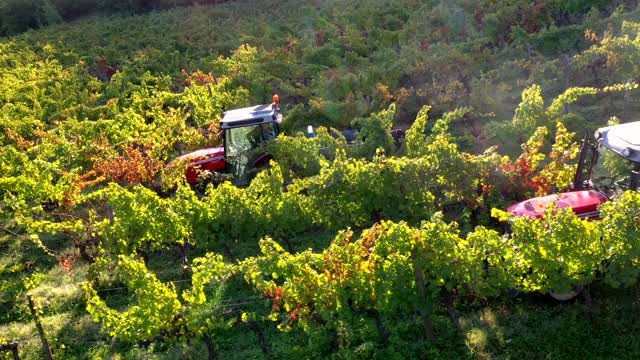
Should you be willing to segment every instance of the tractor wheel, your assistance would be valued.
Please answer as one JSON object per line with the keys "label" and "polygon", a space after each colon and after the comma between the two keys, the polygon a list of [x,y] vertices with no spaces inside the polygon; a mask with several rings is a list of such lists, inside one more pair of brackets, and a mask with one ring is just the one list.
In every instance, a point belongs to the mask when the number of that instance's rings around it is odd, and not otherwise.
{"label": "tractor wheel", "polygon": [[248,183],[247,186],[249,185],[258,174],[259,173],[265,170],[267,170],[271,168],[271,166],[270,162],[259,167],[255,167],[250,170],[247,174]]}
{"label": "tractor wheel", "polygon": [[559,293],[560,292],[550,292],[549,295],[556,300],[561,301],[566,301],[570,300],[574,298],[581,292],[583,288],[581,284],[576,284],[571,291]]}

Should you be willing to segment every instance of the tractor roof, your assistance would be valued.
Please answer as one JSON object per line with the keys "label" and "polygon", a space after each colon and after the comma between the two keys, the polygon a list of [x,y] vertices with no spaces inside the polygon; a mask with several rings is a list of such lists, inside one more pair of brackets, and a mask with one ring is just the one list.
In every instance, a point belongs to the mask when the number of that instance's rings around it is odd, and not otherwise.
{"label": "tractor roof", "polygon": [[640,163],[640,121],[600,128],[596,133],[596,137],[602,140],[602,145],[610,149],[621,156],[631,161]]}
{"label": "tractor roof", "polygon": [[278,121],[278,110],[270,104],[266,104],[264,105],[260,105],[228,111],[224,113],[224,117],[221,121],[223,129],[248,126],[265,123],[276,122]]}

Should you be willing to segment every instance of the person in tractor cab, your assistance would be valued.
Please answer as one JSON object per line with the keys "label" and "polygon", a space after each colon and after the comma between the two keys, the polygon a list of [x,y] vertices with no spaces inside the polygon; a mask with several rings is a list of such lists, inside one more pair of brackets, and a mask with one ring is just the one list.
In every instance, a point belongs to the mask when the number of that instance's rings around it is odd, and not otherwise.
{"label": "person in tractor cab", "polygon": [[585,186],[598,189],[610,198],[614,197],[622,192],[629,190],[638,190],[638,171],[640,167],[640,122],[617,125],[600,129],[594,134],[597,143],[595,147],[597,152],[593,166],[591,182]]}
{"label": "person in tractor cab", "polygon": [[598,152],[598,161],[594,164],[592,172],[592,181],[585,186],[599,189],[610,198],[617,195],[625,190],[630,188],[630,175],[634,168],[634,164],[626,159],[620,156],[610,149],[601,145],[597,150]]}
{"label": "person in tractor cab", "polygon": [[273,141],[280,133],[280,124],[283,118],[278,105],[279,97],[275,95],[271,104],[260,105],[237,109],[225,112],[221,124],[222,129],[221,138],[224,146],[202,149],[181,156],[171,162],[168,166],[182,162],[187,162],[186,177],[188,184],[197,185],[208,179],[231,179],[234,184],[240,186],[246,186],[259,170],[265,168],[269,163],[270,156],[265,153],[261,145],[266,142]]}
{"label": "person in tractor cab", "polygon": [[234,183],[242,185],[247,184],[258,170],[268,164],[267,156],[260,146],[264,143],[273,141],[281,131],[279,125],[282,119],[275,96],[274,101],[271,105],[260,105],[226,112],[221,122],[222,124],[225,154],[228,166],[227,171],[233,175]]}

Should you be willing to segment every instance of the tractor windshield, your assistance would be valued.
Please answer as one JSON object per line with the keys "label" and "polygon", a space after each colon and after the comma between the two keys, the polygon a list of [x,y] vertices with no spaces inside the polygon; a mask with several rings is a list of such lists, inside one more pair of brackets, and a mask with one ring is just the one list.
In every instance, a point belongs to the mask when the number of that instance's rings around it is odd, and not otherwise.
{"label": "tractor windshield", "polygon": [[242,153],[255,148],[265,141],[269,141],[275,138],[277,134],[276,128],[273,123],[258,125],[226,129],[225,140],[225,152],[227,156],[237,156]]}
{"label": "tractor windshield", "polygon": [[592,179],[594,186],[607,192],[614,192],[623,191],[629,189],[631,174],[634,169],[635,163],[621,156],[605,146],[599,146],[598,151],[599,153],[598,160],[593,168]]}
{"label": "tractor windshield", "polygon": [[256,149],[263,143],[273,140],[278,134],[278,129],[274,123],[268,123],[259,125],[231,128],[225,130],[225,155],[227,158],[227,162],[234,177],[239,184],[247,181],[247,173],[260,153]]}

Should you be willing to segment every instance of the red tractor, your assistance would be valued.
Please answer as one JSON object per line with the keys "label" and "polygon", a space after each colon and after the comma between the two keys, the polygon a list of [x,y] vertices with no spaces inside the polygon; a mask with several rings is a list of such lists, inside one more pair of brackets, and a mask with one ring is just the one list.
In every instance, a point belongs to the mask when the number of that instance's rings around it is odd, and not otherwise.
{"label": "red tractor", "polygon": [[270,156],[262,151],[260,145],[276,138],[281,131],[280,126],[282,115],[279,108],[279,95],[274,95],[272,104],[259,105],[225,112],[221,121],[223,146],[198,150],[181,156],[175,160],[188,161],[186,173],[187,182],[193,185],[199,182],[203,174],[212,172],[228,174],[236,185],[247,185],[257,172],[269,164]]}
{"label": "red tractor", "polygon": [[[530,199],[510,206],[507,210],[516,216],[526,216],[534,218],[542,217],[546,208],[552,203],[561,208],[570,208],[578,217],[595,220],[600,218],[598,206],[608,201],[617,195],[627,190],[637,191],[640,184],[640,121],[597,129],[592,141],[587,131],[581,147],[578,165],[573,185],[573,191],[554,194]],[[565,301],[574,298],[581,290],[581,285],[576,285],[573,290],[562,293],[551,292],[550,295],[557,300]]]}
{"label": "red tractor", "polygon": [[[216,181],[225,180],[231,180],[236,186],[247,186],[259,171],[267,167],[272,158],[270,154],[264,152],[262,144],[273,141],[281,132],[280,126],[283,117],[279,107],[279,96],[274,94],[272,104],[255,106],[233,110],[225,112],[221,121],[223,146],[219,147],[202,149],[183,155],[172,161],[169,166],[177,161],[183,161],[187,162],[186,178],[188,183],[194,185],[205,179]],[[345,130],[340,133],[333,132],[329,134],[336,138],[343,136],[348,146],[354,146],[363,141],[365,137],[360,137],[357,130]],[[405,134],[403,129],[393,129],[390,133],[398,147]],[[309,125],[307,134],[310,138],[315,136],[313,127]],[[326,148],[320,148],[319,152],[327,157]],[[218,174],[221,178],[211,176]]]}
{"label": "red tractor", "polygon": [[608,201],[613,197],[626,190],[637,190],[640,183],[640,122],[629,123],[600,128],[595,132],[593,142],[587,132],[583,141],[580,153],[577,172],[574,181],[573,191],[553,194],[547,196],[530,199],[510,206],[507,210],[517,216],[539,217],[543,216],[544,210],[552,203],[561,208],[571,208],[580,218],[599,219],[598,206]]}

